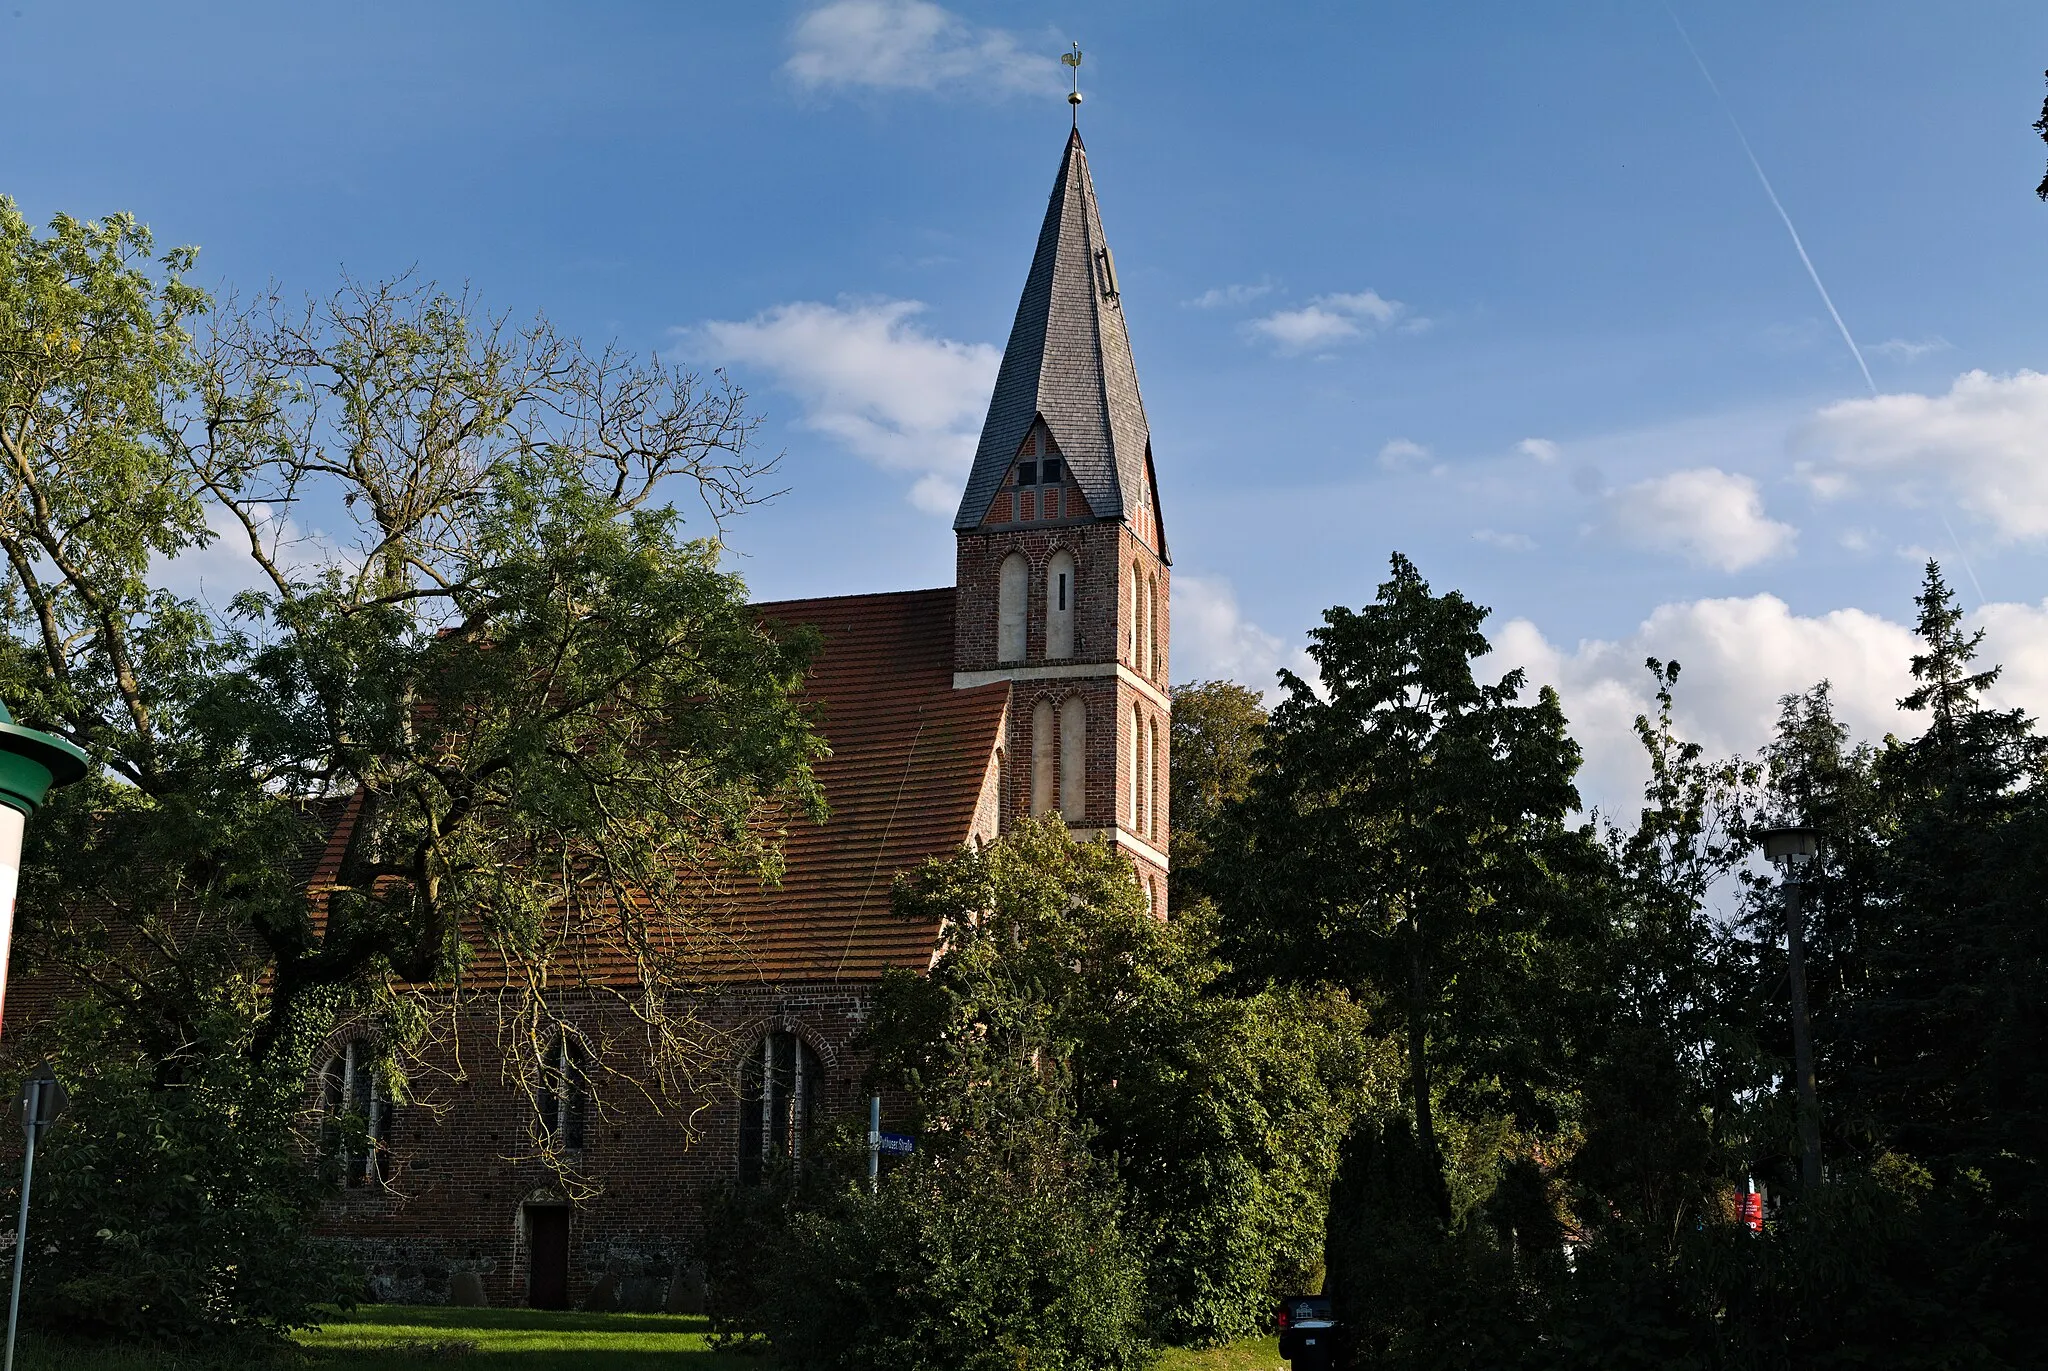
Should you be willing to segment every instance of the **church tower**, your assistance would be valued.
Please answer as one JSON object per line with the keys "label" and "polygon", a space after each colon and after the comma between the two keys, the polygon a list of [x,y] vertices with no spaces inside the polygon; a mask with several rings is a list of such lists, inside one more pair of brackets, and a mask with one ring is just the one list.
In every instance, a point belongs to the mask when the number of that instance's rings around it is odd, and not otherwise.
{"label": "church tower", "polygon": [[1133,861],[1156,914],[1167,911],[1169,567],[1148,431],[1125,321],[1115,261],[1104,235],[1085,149],[1077,129],[1067,143],[956,521],[955,686],[1011,683],[1003,817],[1060,813],[1082,839],[1106,838]]}

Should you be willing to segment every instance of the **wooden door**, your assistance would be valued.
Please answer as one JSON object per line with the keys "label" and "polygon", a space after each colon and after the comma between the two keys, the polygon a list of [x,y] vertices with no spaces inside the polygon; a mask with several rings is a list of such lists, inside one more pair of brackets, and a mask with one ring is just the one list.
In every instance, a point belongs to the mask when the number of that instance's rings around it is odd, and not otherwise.
{"label": "wooden door", "polygon": [[529,1241],[529,1305],[541,1309],[562,1309],[568,1306],[569,1213],[567,1206],[531,1206],[526,1209]]}

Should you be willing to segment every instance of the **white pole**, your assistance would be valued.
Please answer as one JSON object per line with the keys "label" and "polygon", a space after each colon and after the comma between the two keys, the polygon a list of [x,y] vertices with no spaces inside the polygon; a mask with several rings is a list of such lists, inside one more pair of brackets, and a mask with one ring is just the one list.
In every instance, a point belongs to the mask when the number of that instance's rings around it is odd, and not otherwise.
{"label": "white pole", "polygon": [[868,1136],[868,1170],[871,1192],[878,1192],[880,1139],[880,1098],[878,1094],[870,1098],[870,1126]]}
{"label": "white pole", "polygon": [[24,1262],[32,1176],[37,1136],[40,1131],[42,1080],[31,1080],[30,1084],[28,1120],[20,1201],[18,1213],[5,1356],[4,1371],[13,1371],[19,1304]]}

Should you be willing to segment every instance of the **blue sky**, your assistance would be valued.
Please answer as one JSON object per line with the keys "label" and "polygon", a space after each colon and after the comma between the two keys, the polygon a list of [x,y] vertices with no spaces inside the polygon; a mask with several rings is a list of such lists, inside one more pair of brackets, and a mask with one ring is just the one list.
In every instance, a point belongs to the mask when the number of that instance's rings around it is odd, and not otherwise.
{"label": "blue sky", "polygon": [[[1717,748],[1756,748],[1779,694],[1828,675],[1859,728],[1894,727],[1919,561],[1938,554],[2008,664],[2007,698],[2048,710],[2048,312],[2048,209],[2031,196],[2046,151],[2030,131],[2048,62],[2048,7],[2015,2],[1629,3],[1009,5],[888,0],[793,4],[80,5],[0,0],[0,74],[10,94],[0,184],[33,219],[131,208],[167,242],[199,243],[204,281],[325,291],[339,275],[418,271],[597,339],[731,369],[752,390],[792,489],[734,534],[745,574],[764,597],[899,588],[951,580],[948,520],[1067,129],[1060,51],[1082,42],[1083,125],[1124,287],[1176,563],[1175,674],[1269,680],[1324,605],[1368,599],[1392,548],[1494,609],[1498,656],[1558,684],[1592,755],[1588,792],[1618,799],[1631,775],[1626,722],[1645,700],[1644,654],[1680,657],[1686,722]],[[1740,121],[1868,363],[1874,399],[1673,22],[1675,9]]]}

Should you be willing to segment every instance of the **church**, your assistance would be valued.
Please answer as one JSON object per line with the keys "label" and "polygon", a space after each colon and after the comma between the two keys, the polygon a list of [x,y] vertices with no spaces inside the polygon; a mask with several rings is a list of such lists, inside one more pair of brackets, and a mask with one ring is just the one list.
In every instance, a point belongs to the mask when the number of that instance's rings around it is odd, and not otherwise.
{"label": "church", "polygon": [[[994,836],[1017,817],[1060,814],[1080,840],[1103,842],[1128,857],[1157,917],[1168,914],[1169,557],[1149,436],[1113,254],[1105,237],[1086,151],[1077,129],[1067,140],[954,525],[958,566],[952,587],[757,604],[764,623],[812,626],[823,642],[804,691],[831,752],[817,767],[831,818],[790,832],[782,883],[739,895],[742,935],[709,971],[702,1016],[732,1048],[728,1069],[682,1111],[612,1091],[602,1102],[583,1099],[566,1043],[558,1079],[571,1083],[538,1101],[511,1087],[477,1044],[428,1067],[416,1102],[382,1101],[361,1040],[330,1043],[317,1089],[321,1107],[369,1119],[369,1153],[344,1159],[345,1184],[323,1227],[356,1255],[378,1300],[652,1309],[693,1307],[703,1199],[715,1185],[751,1182],[775,1158],[798,1155],[812,1121],[863,1112],[856,1035],[883,972],[931,966],[941,931],[896,917],[889,897],[896,874]],[[633,1029],[617,997],[564,990],[558,1012],[593,1040]],[[587,1181],[570,1190],[533,1150],[539,1129]],[[352,836],[345,816],[320,861],[338,868]]]}

